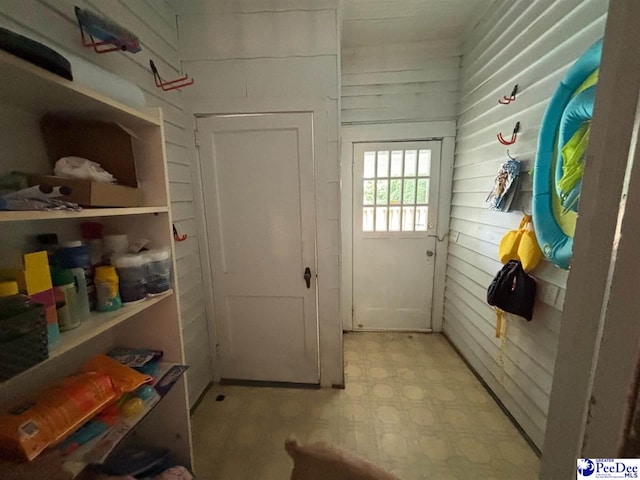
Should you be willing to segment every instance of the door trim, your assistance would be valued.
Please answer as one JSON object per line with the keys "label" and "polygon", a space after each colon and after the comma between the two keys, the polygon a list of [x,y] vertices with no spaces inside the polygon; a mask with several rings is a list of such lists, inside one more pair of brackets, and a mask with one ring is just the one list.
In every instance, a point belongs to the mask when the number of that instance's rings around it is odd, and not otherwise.
{"label": "door trim", "polygon": [[[253,98],[215,97],[185,97],[185,107],[189,113],[197,118],[218,115],[263,113],[312,113],[314,129],[313,136],[316,165],[315,191],[318,202],[322,202],[337,191],[339,172],[338,144],[339,140],[338,124],[333,121],[338,115],[335,101],[325,98]],[[318,247],[317,263],[320,274],[317,279],[318,290],[320,379],[321,387],[344,386],[343,338],[340,311],[340,249],[337,242],[329,242],[336,230],[331,226],[339,221],[338,212],[334,212],[332,207],[316,208]],[[215,290],[211,276],[207,280]],[[214,347],[218,337],[212,337],[212,343]],[[203,259],[203,263],[210,262],[210,258]],[[201,256],[207,255],[204,251]]]}
{"label": "door trim", "polygon": [[448,243],[445,239],[448,234],[451,199],[456,126],[454,120],[441,122],[420,122],[372,125],[346,125],[341,128],[342,141],[341,150],[341,231],[342,244],[341,291],[342,306],[341,310],[342,328],[346,331],[353,331],[353,237],[352,233],[353,217],[353,176],[354,144],[361,143],[438,140],[442,141],[438,204],[438,223],[435,234],[444,241],[436,241],[436,251],[432,313],[432,331],[441,332],[444,307],[444,289]]}
{"label": "door trim", "polygon": [[[303,133],[298,132],[297,153],[305,145],[304,151],[312,154],[304,175],[305,184],[300,186],[301,203],[300,210],[301,217],[300,233],[304,240],[301,247],[302,265],[311,265],[316,280],[318,269],[317,235],[318,223],[316,189],[316,160],[313,145],[313,112],[279,112],[273,113],[231,114],[205,115],[198,116],[196,125],[202,129],[202,138],[197,138],[200,144],[198,150],[201,155],[201,148],[210,148],[207,132],[220,133],[239,131],[250,132],[264,129],[274,131],[304,126],[304,141],[300,138]],[[211,212],[205,217],[211,263],[210,267],[213,285],[222,285],[226,276],[224,265],[224,238],[216,234],[222,227],[222,198],[216,186],[220,183],[219,173],[220,165],[216,159],[215,147],[207,155],[213,163],[205,165],[200,161],[201,176],[212,186],[204,194],[204,207]],[[241,375],[237,377],[229,371],[229,365],[236,365],[231,359],[229,325],[229,314],[225,306],[226,295],[234,295],[227,293],[214,296],[214,307],[216,315],[217,347],[225,356],[218,355],[219,368],[221,376],[220,381],[261,382],[287,383],[287,380],[247,378]],[[312,362],[304,364],[309,367],[313,364],[313,375],[310,371],[301,376],[310,378],[296,380],[290,383],[308,382],[320,385],[319,324],[317,303],[318,282],[315,281],[306,303],[310,309],[305,317],[313,320],[313,342],[308,343],[314,349]],[[241,117],[252,120],[253,124],[247,127]],[[305,335],[311,335],[312,329],[305,329]],[[303,283],[301,278],[294,280],[294,284]],[[285,298],[288,294],[279,294],[275,297]],[[304,218],[305,209],[312,209]],[[310,190],[304,191],[304,185],[309,185]],[[262,362],[263,368],[269,362]],[[258,295],[255,292],[246,296]],[[208,121],[207,126],[200,124]],[[228,367],[223,371],[225,363]]]}

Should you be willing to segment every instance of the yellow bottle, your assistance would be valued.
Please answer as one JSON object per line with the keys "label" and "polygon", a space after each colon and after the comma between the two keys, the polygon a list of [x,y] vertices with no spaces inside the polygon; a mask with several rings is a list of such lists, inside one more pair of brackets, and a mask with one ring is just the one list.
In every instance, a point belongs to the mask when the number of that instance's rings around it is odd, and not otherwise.
{"label": "yellow bottle", "polygon": [[96,288],[97,298],[97,310],[103,312],[116,310],[122,307],[122,303],[119,293],[119,279],[114,266],[100,266],[96,267],[94,279]]}

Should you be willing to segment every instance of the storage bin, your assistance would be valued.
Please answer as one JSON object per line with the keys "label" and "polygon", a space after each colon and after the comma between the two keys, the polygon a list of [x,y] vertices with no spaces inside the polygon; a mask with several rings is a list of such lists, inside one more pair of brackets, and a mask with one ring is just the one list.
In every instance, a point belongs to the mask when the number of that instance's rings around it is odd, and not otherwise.
{"label": "storage bin", "polygon": [[147,291],[148,295],[153,295],[160,294],[167,291],[171,288],[171,277],[172,263],[170,249],[164,249],[150,250],[144,253],[147,262],[145,271]]}
{"label": "storage bin", "polygon": [[128,303],[138,301],[144,299],[147,295],[145,268],[147,261],[145,256],[141,254],[116,255],[111,261],[115,267],[119,278],[120,297],[124,303]]}
{"label": "storage bin", "polygon": [[39,363],[48,358],[48,341],[47,322],[43,306],[29,303],[28,296],[17,294],[17,284],[13,282],[1,282],[5,284],[11,283],[15,284],[15,292],[8,292],[12,295],[0,297],[0,382],[5,381]]}

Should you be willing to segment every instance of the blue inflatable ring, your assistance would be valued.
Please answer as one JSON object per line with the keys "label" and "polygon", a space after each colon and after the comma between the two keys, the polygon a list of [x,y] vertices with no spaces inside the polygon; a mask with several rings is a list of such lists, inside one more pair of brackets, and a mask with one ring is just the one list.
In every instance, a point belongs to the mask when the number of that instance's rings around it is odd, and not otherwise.
{"label": "blue inflatable ring", "polygon": [[[572,251],[573,239],[562,227],[558,218],[557,208],[554,208],[554,202],[559,203],[556,183],[562,176],[562,148],[584,122],[591,119],[595,94],[595,85],[575,93],[599,67],[602,48],[602,40],[598,40],[584,53],[570,69],[554,94],[545,112],[541,126],[534,168],[533,189],[533,219],[536,235],[540,248],[548,258],[561,268],[568,269]],[[571,195],[579,195],[579,184],[576,191],[572,191]]]}

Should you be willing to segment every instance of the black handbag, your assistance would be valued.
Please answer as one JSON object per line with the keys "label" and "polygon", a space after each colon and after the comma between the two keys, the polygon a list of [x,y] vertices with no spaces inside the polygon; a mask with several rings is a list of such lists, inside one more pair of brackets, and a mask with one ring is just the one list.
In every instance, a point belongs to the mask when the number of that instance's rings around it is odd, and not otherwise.
{"label": "black handbag", "polygon": [[525,272],[520,262],[516,260],[511,260],[500,270],[490,285],[487,292],[487,302],[491,305],[505,311],[522,317],[529,321],[532,321],[536,290],[536,281]]}

